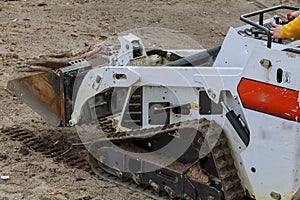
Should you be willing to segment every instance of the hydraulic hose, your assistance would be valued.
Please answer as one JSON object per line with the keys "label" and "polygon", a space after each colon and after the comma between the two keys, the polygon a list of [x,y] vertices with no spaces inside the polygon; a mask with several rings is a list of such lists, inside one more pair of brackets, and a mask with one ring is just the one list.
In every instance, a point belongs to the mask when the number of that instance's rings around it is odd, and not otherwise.
{"label": "hydraulic hose", "polygon": [[219,52],[221,48],[221,46],[216,46],[212,48],[211,48],[199,53],[197,53],[187,57],[179,59],[173,62],[168,63],[166,66],[198,66],[209,61],[211,58],[216,56]]}

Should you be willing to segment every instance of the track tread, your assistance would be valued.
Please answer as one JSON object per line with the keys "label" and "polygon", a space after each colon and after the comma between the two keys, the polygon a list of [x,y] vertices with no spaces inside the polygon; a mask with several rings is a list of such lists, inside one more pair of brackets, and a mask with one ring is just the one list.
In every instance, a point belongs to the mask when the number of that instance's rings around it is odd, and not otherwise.
{"label": "track tread", "polygon": [[[231,150],[228,144],[227,138],[223,132],[221,127],[213,121],[211,121],[204,119],[198,120],[192,120],[174,124],[169,125],[162,127],[145,129],[139,130],[135,130],[125,134],[126,135],[133,135],[152,134],[155,132],[161,132],[158,134],[169,134],[175,131],[179,128],[186,128],[197,127],[197,130],[201,132],[205,137],[209,146],[209,141],[217,141],[217,142],[212,149],[212,154],[215,161],[216,165],[223,188],[226,200],[240,200],[244,199],[245,193],[243,189],[234,164],[234,160],[231,154]],[[95,172],[95,173],[101,177],[103,177],[104,170],[100,168],[94,158],[90,154],[90,160],[95,160],[91,164],[92,168]],[[122,138],[115,138],[115,140],[122,140]],[[126,186],[132,189],[134,189],[130,186]],[[119,179],[113,179],[116,181]],[[124,183],[122,181],[122,186]]]}
{"label": "track tread", "polygon": [[[223,188],[224,195],[226,200],[239,200],[244,199],[245,195],[245,192],[241,184],[240,178],[239,178],[237,169],[236,168],[234,162],[234,160],[231,154],[231,150],[228,144],[228,142],[225,134],[222,132],[220,136],[220,138],[217,143],[212,150],[212,155],[215,161],[216,166]],[[215,125],[210,127],[214,128],[219,125],[212,121]],[[223,154],[219,152],[223,150]],[[213,132],[217,134],[217,131]]]}

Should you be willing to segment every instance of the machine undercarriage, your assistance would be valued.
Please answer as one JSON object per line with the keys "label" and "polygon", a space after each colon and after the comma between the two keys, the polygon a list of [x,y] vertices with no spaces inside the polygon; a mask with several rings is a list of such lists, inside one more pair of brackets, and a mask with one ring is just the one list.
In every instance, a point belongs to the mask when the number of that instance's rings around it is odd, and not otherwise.
{"label": "machine undercarriage", "polygon": [[[145,129],[125,133],[132,136],[127,139],[121,139],[117,137],[109,138],[109,142],[105,141],[99,141],[92,144],[89,151],[91,165],[95,172],[99,173],[98,168],[116,176],[124,180],[133,181],[138,185],[142,187],[148,186],[152,187],[154,191],[160,194],[164,193],[168,195],[172,198],[197,199],[224,199],[224,193],[227,199],[242,199],[245,195],[240,183],[228,143],[226,137],[223,133],[219,136],[221,129],[216,123],[203,119],[168,125],[149,130]],[[171,164],[167,166],[164,165],[170,157],[167,152],[160,154],[157,153],[148,157],[141,157],[134,155],[137,153],[145,154],[147,152],[155,151],[163,146],[168,142],[175,139],[179,145],[186,137],[190,137],[193,132],[196,134],[192,144],[189,148],[181,157]],[[210,153],[204,157],[199,157],[200,148],[206,145],[209,149],[209,139],[214,141],[219,138],[217,143]],[[146,139],[139,139],[143,131],[149,137]],[[121,149],[116,150],[110,143],[111,141]],[[179,131],[179,135],[173,136]],[[108,167],[114,165],[114,168]],[[146,170],[150,172],[143,173]],[[224,192],[220,192],[221,188]],[[151,147],[148,146],[151,142]],[[133,152],[132,156],[130,152]]]}

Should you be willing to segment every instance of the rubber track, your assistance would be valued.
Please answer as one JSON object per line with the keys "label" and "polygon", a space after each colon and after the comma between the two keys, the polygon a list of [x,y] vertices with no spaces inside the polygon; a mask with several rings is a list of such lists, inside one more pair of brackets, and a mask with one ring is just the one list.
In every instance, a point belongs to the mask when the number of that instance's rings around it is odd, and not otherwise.
{"label": "rubber track", "polygon": [[154,192],[151,188],[147,187],[145,187],[143,188],[137,185],[131,180],[122,180],[113,175],[109,174],[103,170],[99,167],[97,161],[93,156],[89,156],[89,161],[92,169],[95,174],[100,178],[114,183],[122,186],[133,191],[141,193],[147,196],[157,200],[165,200],[169,199],[168,196],[164,195],[165,196],[158,196],[158,194]]}
{"label": "rubber track", "polygon": [[231,154],[231,150],[229,146],[227,138],[224,132],[219,136],[218,132],[222,131],[220,126],[213,122],[212,122],[209,127],[212,131],[207,131],[206,134],[209,134],[209,138],[213,139],[219,138],[217,142],[213,148],[211,152],[214,159],[217,170],[223,187],[224,195],[226,200],[242,200],[245,196],[245,192],[241,185],[241,182],[236,168],[234,162],[234,160]]}
{"label": "rubber track", "polygon": [[[217,141],[213,148],[211,152],[215,162],[223,188],[224,194],[226,200],[241,200],[245,198],[245,193],[241,185],[240,179],[236,168],[234,164],[234,160],[231,154],[231,150],[228,143],[227,138],[223,131],[221,127],[213,121],[211,121],[204,119],[196,120],[173,124],[163,127],[154,128],[150,129],[144,129],[139,131],[135,131],[129,132],[124,135],[136,135],[136,132],[142,132],[145,134],[149,134],[150,131],[152,135],[157,135],[168,134],[179,128],[177,127],[184,128],[197,127],[198,131],[204,134],[208,140],[206,145],[210,146],[209,141]],[[90,155],[90,160],[92,168],[96,174],[103,178],[107,177],[106,173],[99,167],[97,161]],[[111,139],[120,141],[123,138],[111,138]],[[120,183],[124,186],[126,185],[125,181]],[[131,189],[136,189],[136,186],[133,188]],[[123,139],[128,139],[127,137]]]}

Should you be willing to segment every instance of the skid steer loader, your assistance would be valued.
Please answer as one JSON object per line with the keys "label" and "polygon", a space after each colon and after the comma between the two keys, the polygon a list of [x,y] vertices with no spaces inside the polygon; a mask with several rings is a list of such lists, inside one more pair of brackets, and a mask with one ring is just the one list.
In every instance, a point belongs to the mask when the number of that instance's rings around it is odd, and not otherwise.
{"label": "skid steer loader", "polygon": [[231,200],[251,199],[264,200],[268,199],[283,200],[300,199],[299,191],[300,185],[300,126],[298,121],[300,116],[300,79],[296,77],[300,72],[300,41],[296,39],[290,40],[273,40],[269,32],[272,23],[285,23],[277,17],[264,19],[269,13],[284,10],[298,10],[299,8],[285,5],[281,5],[242,15],[241,20],[247,24],[237,28],[230,28],[222,45],[205,50],[156,50],[146,51],[141,40],[134,35],[130,34],[119,38],[121,46],[120,51],[108,54],[108,65],[96,65],[85,59],[71,61],[68,66],[49,73],[42,73],[8,82],[7,90],[17,95],[50,123],[57,126],[75,126],[80,136],[89,149],[91,166],[96,174],[108,173],[129,184],[133,183],[142,188],[151,188],[160,196],[166,195],[174,199]]}

